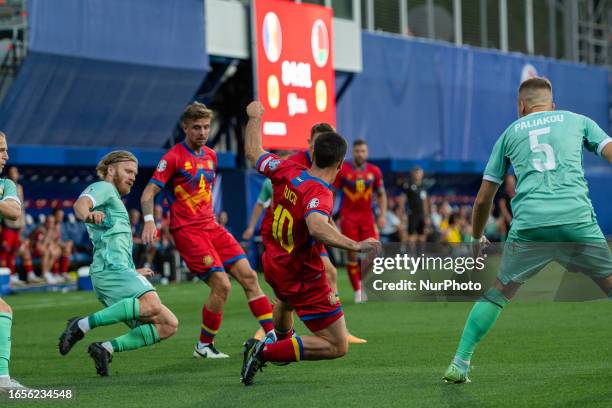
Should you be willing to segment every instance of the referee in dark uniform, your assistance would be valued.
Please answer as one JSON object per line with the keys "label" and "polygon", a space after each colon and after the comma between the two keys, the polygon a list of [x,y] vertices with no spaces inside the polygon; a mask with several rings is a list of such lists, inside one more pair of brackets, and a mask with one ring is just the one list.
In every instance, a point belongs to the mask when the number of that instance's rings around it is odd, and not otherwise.
{"label": "referee in dark uniform", "polygon": [[416,250],[417,242],[421,248],[426,241],[426,229],[430,224],[430,205],[427,193],[422,184],[424,173],[421,167],[416,166],[411,171],[409,180],[403,184],[402,189],[407,198],[408,210],[408,242],[412,251]]}

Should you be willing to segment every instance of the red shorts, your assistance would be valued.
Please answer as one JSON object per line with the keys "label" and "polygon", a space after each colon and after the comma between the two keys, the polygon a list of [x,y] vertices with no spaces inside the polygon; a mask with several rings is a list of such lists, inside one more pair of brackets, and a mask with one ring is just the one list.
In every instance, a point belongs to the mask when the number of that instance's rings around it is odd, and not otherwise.
{"label": "red shorts", "polygon": [[361,241],[365,240],[369,238],[379,239],[378,233],[376,229],[374,220],[361,220],[343,219],[341,217],[340,224],[340,228],[342,233],[348,237],[356,241]]}
{"label": "red shorts", "polygon": [[172,230],[171,232],[177,249],[190,271],[195,274],[201,279],[207,280],[211,272],[224,272],[225,268],[246,257],[242,248],[233,236],[223,227],[215,223],[214,226],[188,225]]}
{"label": "red shorts", "polygon": [[0,237],[0,250],[10,253],[16,253],[20,246],[20,229],[14,229],[4,226],[3,225],[2,230]]}
{"label": "red shorts", "polygon": [[263,257],[264,277],[274,291],[278,299],[289,304],[311,332],[315,333],[326,328],[343,316],[342,306],[328,284],[325,271],[321,270],[319,275],[314,280],[288,283],[286,278],[288,274],[286,268],[279,266],[264,253]]}

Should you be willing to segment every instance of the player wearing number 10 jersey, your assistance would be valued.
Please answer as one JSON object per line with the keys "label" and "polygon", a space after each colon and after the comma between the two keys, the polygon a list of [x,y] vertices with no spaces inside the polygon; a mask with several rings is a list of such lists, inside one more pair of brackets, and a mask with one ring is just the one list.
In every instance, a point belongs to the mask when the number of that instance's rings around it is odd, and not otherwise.
{"label": "player wearing number 10 jersey", "polygon": [[[487,221],[495,194],[511,164],[517,176],[516,195],[511,202],[514,217],[503,254],[496,282],[474,306],[468,317],[454,360],[444,374],[443,380],[452,383],[466,382],[471,359],[477,345],[493,326],[503,308],[515,294],[522,284],[554,260],[573,272],[580,271],[592,278],[608,296],[612,299],[612,255],[595,217],[583,171],[583,147],[612,163],[612,140],[592,119],[567,111],[555,111],[552,95],[552,86],[546,78],[532,78],[523,82],[519,88],[518,101],[520,119],[511,124],[496,143],[484,173],[483,181],[474,206],[472,231],[478,247],[488,241],[482,234]],[[537,242],[572,243],[571,250],[565,250],[557,244],[552,247]]]}
{"label": "player wearing number 10 jersey", "polygon": [[[249,160],[256,163],[256,169],[271,180],[273,187],[272,209],[267,212],[263,222],[262,235],[265,248],[263,262],[265,278],[273,289],[279,301],[274,307],[273,318],[279,340],[275,342],[247,342],[241,381],[246,385],[252,384],[255,374],[267,361],[276,362],[341,358],[348,350],[347,331],[340,303],[329,285],[320,253],[323,244],[355,251],[364,251],[370,254],[380,249],[380,243],[373,238],[359,243],[341,234],[330,221],[333,204],[333,195],[330,184],[335,178],[343,161],[347,148],[345,140],[335,132],[327,132],[319,135],[315,142],[313,166],[308,169],[290,160],[284,160],[263,150],[261,146],[261,118],[264,108],[257,102],[252,102],[247,109],[249,117],[245,142],[245,152]],[[291,314],[293,310],[315,335],[299,337],[291,335],[292,323]]]}

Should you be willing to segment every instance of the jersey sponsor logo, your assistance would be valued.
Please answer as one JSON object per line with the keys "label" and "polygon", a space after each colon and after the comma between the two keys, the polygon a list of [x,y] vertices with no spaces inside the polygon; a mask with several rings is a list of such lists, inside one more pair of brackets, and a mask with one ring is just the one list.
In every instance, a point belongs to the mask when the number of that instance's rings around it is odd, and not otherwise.
{"label": "jersey sponsor logo", "polygon": [[280,163],[280,160],[276,159],[270,161],[268,166],[269,170],[273,171],[274,170],[277,168]]}
{"label": "jersey sponsor logo", "polygon": [[319,199],[318,198],[314,198],[308,203],[307,208],[309,209],[313,209],[318,207],[320,203]]}
{"label": "jersey sponsor logo", "polygon": [[158,163],[157,170],[159,172],[163,172],[167,168],[167,164],[166,160],[162,160]]}
{"label": "jersey sponsor logo", "polygon": [[294,205],[296,204],[297,198],[297,194],[293,191],[290,189],[289,189],[287,185],[285,185],[283,193],[284,198]]}
{"label": "jersey sponsor logo", "polygon": [[185,171],[186,170],[191,170],[193,167],[191,163],[192,162],[186,161],[184,164]]}

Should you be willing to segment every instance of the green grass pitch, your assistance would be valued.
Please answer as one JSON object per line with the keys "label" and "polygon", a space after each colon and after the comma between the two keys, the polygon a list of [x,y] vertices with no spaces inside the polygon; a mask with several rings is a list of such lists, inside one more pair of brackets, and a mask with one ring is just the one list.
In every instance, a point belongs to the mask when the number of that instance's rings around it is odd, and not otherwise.
{"label": "green grass pitch", "polygon": [[[114,355],[111,378],[98,378],[86,350],[88,342],[107,339],[126,332],[124,325],[95,329],[64,358],[57,352],[57,339],[69,317],[92,313],[100,307],[92,293],[23,294],[6,298],[14,310],[12,375],[30,387],[49,389],[72,388],[77,396],[72,402],[45,401],[25,402],[0,401],[0,406],[159,407],[325,407],[369,406],[428,407],[612,407],[612,338],[610,302],[560,303],[518,303],[509,305],[490,334],[482,343],[473,360],[472,383],[465,385],[446,385],[441,382],[441,375],[452,357],[464,322],[471,305],[467,303],[383,303],[353,304],[344,271],[340,271],[340,280],[349,327],[354,334],[367,338],[369,344],[352,346],[347,357],[335,361],[303,362],[284,367],[268,366],[256,377],[254,386],[244,387],[239,380],[242,357],[242,344],[258,327],[247,306],[241,289],[235,285],[224,314],[223,324],[216,342],[218,348],[232,356],[226,360],[197,360],[190,356],[199,332],[201,306],[208,293],[206,285],[191,283],[158,288],[162,301],[174,311],[180,320],[180,329],[175,337],[153,347]],[[306,334],[305,327],[298,325],[298,334]]]}

